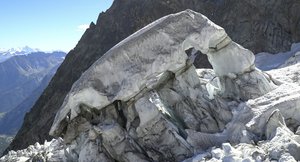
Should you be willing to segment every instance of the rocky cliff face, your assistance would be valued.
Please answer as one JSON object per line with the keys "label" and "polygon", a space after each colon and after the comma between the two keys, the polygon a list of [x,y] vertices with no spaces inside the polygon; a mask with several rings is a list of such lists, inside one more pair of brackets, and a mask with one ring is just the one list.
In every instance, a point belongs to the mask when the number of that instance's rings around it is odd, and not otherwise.
{"label": "rocky cliff face", "polygon": [[[205,15],[212,20],[225,28],[228,34],[232,39],[255,52],[265,51],[274,52],[287,50],[292,42],[300,41],[299,25],[300,2],[296,0],[290,0],[286,1],[282,0],[275,1],[259,0],[216,0],[212,1],[202,0],[144,0],[146,1],[134,0],[127,1],[123,0],[115,0],[111,8],[104,13],[101,13],[96,24],[92,23],[75,48],[70,52],[45,91],[35,105],[29,114],[26,115],[25,121],[9,149],[18,149],[23,148],[37,141],[42,142],[46,139],[51,138],[48,134],[55,115],[67,94],[70,90],[72,85],[90,65],[103,55],[108,50],[117,43],[134,32],[153,21],[165,15],[183,10],[189,8],[199,12]],[[206,67],[209,65],[207,60],[195,66],[199,66]]]}

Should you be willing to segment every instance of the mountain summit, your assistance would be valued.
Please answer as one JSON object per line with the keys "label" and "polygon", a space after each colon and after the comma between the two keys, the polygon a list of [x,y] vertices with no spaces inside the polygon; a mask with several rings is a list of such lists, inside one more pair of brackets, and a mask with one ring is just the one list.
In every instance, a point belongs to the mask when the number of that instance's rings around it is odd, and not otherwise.
{"label": "mountain summit", "polygon": [[24,55],[40,51],[39,49],[35,48],[31,48],[27,46],[23,47],[13,48],[7,50],[3,49],[0,50],[0,62],[2,62],[10,58],[11,57],[18,55]]}
{"label": "mountain summit", "polygon": [[21,54],[28,54],[30,53],[39,51],[39,49],[35,48],[30,48],[29,46],[25,46],[25,47],[12,48],[6,51],[10,54],[12,55],[16,54],[14,55]]}

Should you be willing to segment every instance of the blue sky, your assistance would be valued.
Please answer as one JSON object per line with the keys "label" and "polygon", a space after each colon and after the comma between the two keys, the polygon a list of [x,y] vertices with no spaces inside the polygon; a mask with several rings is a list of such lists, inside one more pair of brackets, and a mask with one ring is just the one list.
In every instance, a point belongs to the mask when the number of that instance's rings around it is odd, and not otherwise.
{"label": "blue sky", "polygon": [[0,48],[8,49],[14,47],[22,47],[28,45],[29,47],[36,48],[47,51],[54,50],[62,50],[67,52],[75,47],[75,46],[84,32],[84,28],[92,22],[96,22],[97,19],[100,12],[108,9],[114,0],[0,0]]}

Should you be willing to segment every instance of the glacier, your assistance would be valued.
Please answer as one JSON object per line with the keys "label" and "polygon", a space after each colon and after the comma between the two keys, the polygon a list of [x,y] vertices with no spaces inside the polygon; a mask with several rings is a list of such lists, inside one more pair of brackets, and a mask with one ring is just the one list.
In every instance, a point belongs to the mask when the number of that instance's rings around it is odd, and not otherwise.
{"label": "glacier", "polygon": [[[0,159],[4,161],[15,159],[22,161],[30,160],[65,161],[161,161],[268,161],[274,160],[285,161],[298,161],[300,149],[300,86],[298,76],[300,55],[296,52],[282,64],[280,68],[265,72],[255,67],[255,55],[230,39],[223,28],[213,23],[203,15],[190,10],[180,12],[164,17],[150,24],[119,43],[93,64],[74,84],[57,114],[49,134],[59,138],[43,145],[30,146],[29,150],[12,151]],[[213,69],[197,69],[193,66],[194,54],[187,55],[185,51],[191,47],[207,55]]]}

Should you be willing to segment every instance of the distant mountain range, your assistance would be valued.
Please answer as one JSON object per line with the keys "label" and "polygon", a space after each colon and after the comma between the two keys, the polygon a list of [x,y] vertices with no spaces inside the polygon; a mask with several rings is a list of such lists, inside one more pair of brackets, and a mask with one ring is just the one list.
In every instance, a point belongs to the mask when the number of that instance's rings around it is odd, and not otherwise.
{"label": "distant mountain range", "polygon": [[13,56],[4,62],[0,63],[0,112],[7,112],[11,110],[17,106],[35,90],[39,86],[43,79],[47,75],[62,62],[65,56],[65,53],[61,52],[46,53],[42,52],[35,52],[27,55],[19,55]]}
{"label": "distant mountain range", "polygon": [[36,52],[39,52],[40,50],[36,48],[31,48],[27,46],[23,47],[13,48],[7,50],[3,49],[0,48],[0,62],[2,62],[14,56],[21,55],[25,55]]}
{"label": "distant mountain range", "polygon": [[[23,52],[17,49],[11,50],[11,55],[7,54],[9,58],[2,62],[0,62],[0,113],[4,114],[0,119],[0,134],[7,134],[14,135],[22,124],[25,113],[31,108],[43,91],[48,84],[54,74],[66,55],[66,53],[62,52],[51,52],[53,53],[36,52],[28,53],[35,50],[28,47],[25,47]],[[6,55],[1,55],[0,57]]]}

